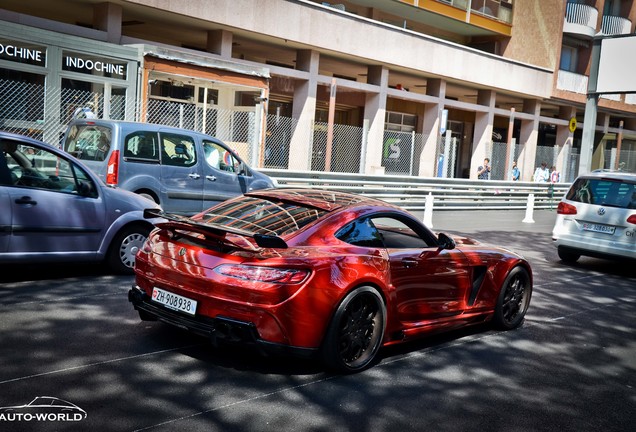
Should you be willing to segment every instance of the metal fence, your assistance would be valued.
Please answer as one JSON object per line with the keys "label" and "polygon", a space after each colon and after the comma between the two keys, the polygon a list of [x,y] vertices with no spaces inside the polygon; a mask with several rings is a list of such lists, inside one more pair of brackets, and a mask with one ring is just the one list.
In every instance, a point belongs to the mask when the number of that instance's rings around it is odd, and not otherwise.
{"label": "metal fence", "polygon": [[261,130],[257,126],[257,117],[254,110],[230,110],[204,107],[193,103],[177,102],[158,99],[150,99],[146,106],[142,105],[138,112],[145,113],[145,122],[199,131],[215,137],[226,143],[238,153],[245,161],[254,166],[259,166],[260,156],[259,135]]}
{"label": "metal fence", "polygon": [[[108,118],[118,120],[135,120],[197,130],[214,136],[229,144],[252,166],[287,170],[291,157],[299,157],[290,153],[292,137],[297,127],[296,119],[268,114],[264,120],[253,107],[226,110],[195,103],[152,98],[146,102],[139,104],[112,88],[105,99],[103,91],[90,91],[68,88],[53,90],[44,87],[44,83],[31,83],[14,80],[0,79],[0,129],[25,135],[59,145],[66,126],[75,117]],[[449,135],[439,137],[434,160],[421,161],[422,146],[429,136],[417,133],[385,130],[384,134],[381,163],[386,174],[417,176],[422,163],[431,165],[426,167],[435,177],[452,178],[465,176],[458,170],[460,145],[458,139]],[[327,123],[316,122],[307,138],[311,143],[310,165],[312,171],[352,173],[363,173],[367,156],[366,139],[368,131],[363,127],[335,124],[330,131]],[[520,146],[514,145],[509,149],[506,143],[495,142],[488,144],[486,157],[491,159],[491,180],[509,180],[511,163],[518,158]],[[562,160],[562,181],[571,182],[578,172],[578,150],[574,148]],[[557,165],[559,146],[538,146],[536,152],[535,167],[544,161],[550,166]],[[610,167],[619,155],[621,163],[627,169],[636,169],[636,153],[627,149],[612,155],[605,165]],[[264,134],[264,142],[261,147],[261,138]]]}

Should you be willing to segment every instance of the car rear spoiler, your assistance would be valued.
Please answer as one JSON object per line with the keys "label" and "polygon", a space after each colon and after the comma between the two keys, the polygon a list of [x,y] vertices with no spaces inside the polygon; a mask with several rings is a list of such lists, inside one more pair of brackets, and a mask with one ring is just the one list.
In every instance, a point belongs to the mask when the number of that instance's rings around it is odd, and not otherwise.
{"label": "car rear spoiler", "polygon": [[[274,235],[258,234],[243,230],[212,223],[203,223],[195,221],[188,217],[171,214],[168,214],[158,209],[144,209],[143,216],[145,219],[162,218],[182,225],[184,229],[188,229],[205,234],[211,234],[217,237],[224,238],[227,233],[238,235],[244,237],[253,238],[257,245],[262,248],[268,248],[287,249],[289,245],[281,238]],[[239,247],[237,244],[232,245]]]}

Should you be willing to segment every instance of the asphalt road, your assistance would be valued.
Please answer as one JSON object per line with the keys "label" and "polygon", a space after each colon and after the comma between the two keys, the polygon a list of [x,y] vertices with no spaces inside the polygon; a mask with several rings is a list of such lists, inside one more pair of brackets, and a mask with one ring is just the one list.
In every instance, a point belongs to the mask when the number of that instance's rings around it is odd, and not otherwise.
{"label": "asphalt road", "polygon": [[51,396],[72,402],[88,414],[82,421],[11,421],[0,419],[0,430],[56,431],[61,430],[84,431],[371,431],[630,431],[636,420],[636,265],[583,258],[573,267],[559,262],[549,236],[555,216],[551,211],[534,212],[534,223],[524,223],[525,212],[510,211],[438,212],[433,214],[433,230],[469,235],[483,242],[503,245],[523,253],[533,265],[535,281],[533,299],[524,325],[515,331],[501,332],[484,326],[434,337],[381,352],[381,363],[362,373],[345,376],[326,373],[318,362],[276,357],[262,357],[244,349],[213,349],[206,340],[160,323],[141,323],[126,297],[132,278],[108,275],[99,265],[18,266],[0,267],[0,407],[26,404],[38,396]]}

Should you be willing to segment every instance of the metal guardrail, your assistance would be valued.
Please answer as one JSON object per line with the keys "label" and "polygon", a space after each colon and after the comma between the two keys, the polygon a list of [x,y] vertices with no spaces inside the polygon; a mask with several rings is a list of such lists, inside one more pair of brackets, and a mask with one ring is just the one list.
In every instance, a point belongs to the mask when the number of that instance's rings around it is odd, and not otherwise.
{"label": "metal guardrail", "polygon": [[276,179],[281,187],[291,187],[319,189],[350,192],[380,199],[409,210],[425,210],[427,196],[432,196],[435,209],[442,210],[463,210],[480,209],[485,210],[508,209],[526,209],[530,193],[534,195],[534,209],[554,209],[571,184],[563,183],[545,183],[458,179],[448,178],[430,178],[384,175],[376,175],[268,169],[261,169],[260,171]]}

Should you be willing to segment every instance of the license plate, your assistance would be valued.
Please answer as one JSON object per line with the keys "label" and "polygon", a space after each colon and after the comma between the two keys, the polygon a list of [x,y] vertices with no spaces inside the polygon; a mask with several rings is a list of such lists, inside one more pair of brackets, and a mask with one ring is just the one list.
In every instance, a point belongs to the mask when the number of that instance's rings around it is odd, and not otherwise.
{"label": "license plate", "polygon": [[194,315],[196,311],[197,301],[181,296],[159,288],[154,287],[152,294],[152,299],[153,301],[163,305],[168,308],[186,313],[192,315]]}
{"label": "license plate", "polygon": [[610,226],[597,224],[583,223],[582,226],[583,230],[591,231],[593,232],[604,233],[608,234],[613,235],[615,231],[615,227],[614,226]]}

